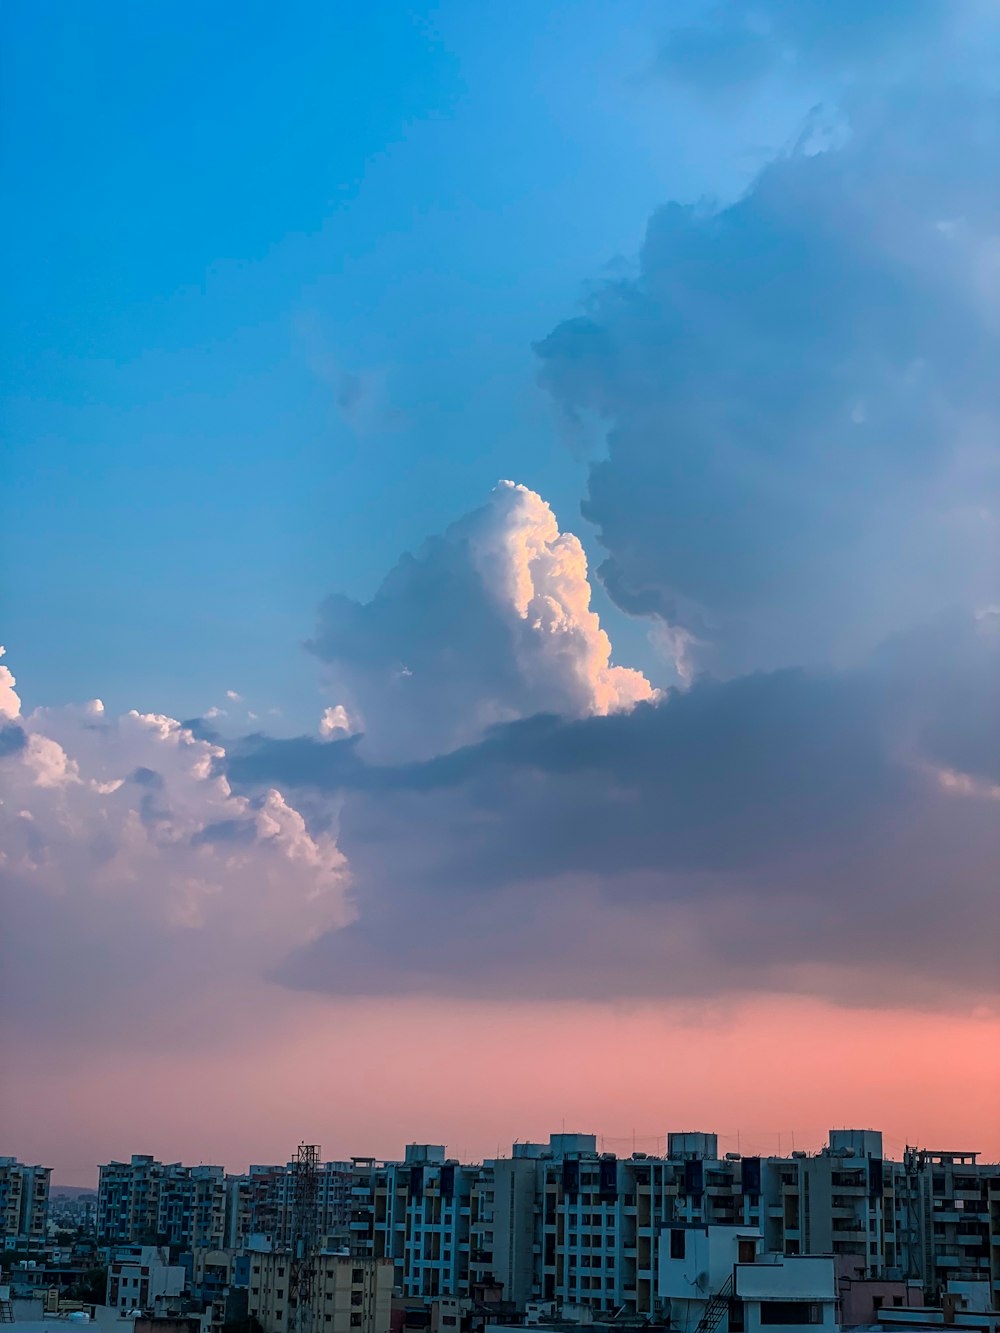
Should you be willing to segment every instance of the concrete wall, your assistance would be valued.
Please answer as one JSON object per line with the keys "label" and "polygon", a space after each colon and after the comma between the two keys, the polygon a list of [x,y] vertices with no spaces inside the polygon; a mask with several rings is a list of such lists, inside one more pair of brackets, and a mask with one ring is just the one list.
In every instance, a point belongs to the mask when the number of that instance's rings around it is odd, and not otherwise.
{"label": "concrete wall", "polygon": [[[708,1300],[712,1294],[718,1291],[732,1274],[739,1257],[739,1240],[748,1240],[759,1246],[760,1234],[755,1228],[722,1226],[673,1228],[668,1226],[660,1233],[658,1276],[658,1296],[672,1300]],[[671,1234],[673,1230],[683,1231],[686,1256],[682,1259],[671,1259]]]}
{"label": "concrete wall", "polygon": [[836,1289],[833,1258],[825,1256],[791,1256],[778,1263],[761,1262],[750,1265],[736,1265],[735,1293],[745,1300],[767,1301],[782,1300],[835,1301]]}

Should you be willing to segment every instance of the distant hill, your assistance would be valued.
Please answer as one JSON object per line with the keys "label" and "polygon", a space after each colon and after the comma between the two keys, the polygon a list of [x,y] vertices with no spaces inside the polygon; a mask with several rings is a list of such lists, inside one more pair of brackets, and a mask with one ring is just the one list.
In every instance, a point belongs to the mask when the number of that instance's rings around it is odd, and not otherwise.
{"label": "distant hill", "polygon": [[52,1184],[50,1187],[50,1197],[53,1198],[58,1195],[76,1198],[82,1195],[96,1195],[97,1191],[96,1187],[84,1187],[65,1185]]}

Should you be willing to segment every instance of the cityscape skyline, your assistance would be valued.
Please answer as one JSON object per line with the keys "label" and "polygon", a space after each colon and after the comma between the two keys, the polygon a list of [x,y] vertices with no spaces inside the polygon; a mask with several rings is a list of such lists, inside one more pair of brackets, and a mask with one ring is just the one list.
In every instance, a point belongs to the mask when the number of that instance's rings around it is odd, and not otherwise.
{"label": "cityscape skyline", "polygon": [[290,1159],[231,1174],[218,1165],[163,1162],[143,1153],[101,1164],[98,1196],[51,1202],[51,1170],[0,1157],[0,1216],[12,1287],[28,1298],[45,1289],[45,1309],[57,1314],[76,1291],[100,1289],[94,1259],[106,1262],[107,1312],[112,1320],[195,1317],[199,1326],[241,1322],[241,1309],[267,1333],[290,1333],[315,1321],[380,1330],[463,1322],[510,1327],[539,1322],[560,1327],[626,1324],[701,1330],[728,1318],[728,1333],[744,1333],[754,1325],[853,1327],[898,1322],[915,1329],[957,1323],[992,1333],[1000,1278],[1000,1163],[984,1163],[968,1149],[906,1150],[896,1161],[878,1128],[834,1128],[814,1153],[796,1149],[778,1157],[726,1151],[714,1132],[670,1130],[660,1152],[609,1152],[596,1136],[563,1129],[481,1162],[464,1162],[441,1144],[408,1142],[402,1157],[325,1160],[320,1145],[300,1142]]}

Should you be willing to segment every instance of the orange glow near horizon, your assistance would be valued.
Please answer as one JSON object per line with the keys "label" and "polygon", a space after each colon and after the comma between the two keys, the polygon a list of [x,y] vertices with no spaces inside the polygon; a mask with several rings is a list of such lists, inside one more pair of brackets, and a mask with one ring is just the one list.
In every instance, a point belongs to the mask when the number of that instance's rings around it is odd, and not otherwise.
{"label": "orange glow near horizon", "polygon": [[667,1130],[703,1129],[718,1132],[720,1151],[772,1153],[821,1147],[830,1126],[872,1127],[883,1130],[886,1155],[898,1159],[905,1144],[980,1151],[984,1160],[1000,1159],[1000,1016],[839,1009],[810,999],[779,997],[708,1007],[461,1004],[425,1000],[346,1002],[280,992],[265,1020],[240,1039],[172,1055],[97,1050],[48,1062],[25,1057],[36,1096],[4,1114],[10,1149],[22,1159],[52,1165],[55,1184],[93,1184],[99,1162],[141,1151],[183,1162],[219,1162],[236,1171],[250,1162],[284,1162],[300,1140],[319,1142],[328,1160],[359,1154],[399,1157],[406,1141],[441,1142],[464,1161],[508,1153],[513,1139],[542,1139],[563,1128],[597,1133],[609,1152],[662,1151]]}

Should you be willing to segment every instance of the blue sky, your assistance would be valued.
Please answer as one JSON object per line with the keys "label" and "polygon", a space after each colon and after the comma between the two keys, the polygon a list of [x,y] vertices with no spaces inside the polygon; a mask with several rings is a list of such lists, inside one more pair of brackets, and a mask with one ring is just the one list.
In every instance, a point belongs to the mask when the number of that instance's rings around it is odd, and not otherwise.
{"label": "blue sky", "polygon": [[[111,705],[164,709],[184,717],[205,710],[230,687],[303,727],[318,707],[315,667],[294,646],[311,631],[316,603],[333,588],[368,597],[396,556],[480,501],[500,476],[537,488],[590,547],[593,538],[577,515],[585,475],[537,382],[532,348],[610,266],[633,263],[649,212],[665,198],[732,197],[793,130],[802,97],[759,97],[735,129],[732,107],[701,109],[655,74],[665,12],[652,4],[382,5],[183,5],[5,6],[4,155],[8,180],[4,402],[4,623],[32,704],[100,695]],[[646,656],[645,633],[617,618],[621,645]]]}

